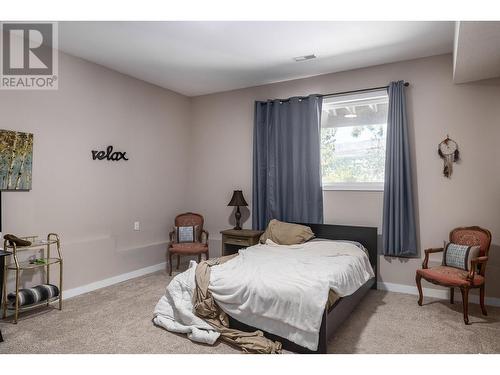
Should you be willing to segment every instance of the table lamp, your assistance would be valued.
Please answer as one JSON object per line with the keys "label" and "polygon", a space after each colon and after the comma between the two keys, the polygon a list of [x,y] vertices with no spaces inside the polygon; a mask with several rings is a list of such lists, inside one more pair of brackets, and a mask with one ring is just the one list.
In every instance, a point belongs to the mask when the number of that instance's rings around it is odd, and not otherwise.
{"label": "table lamp", "polygon": [[242,190],[235,190],[231,199],[229,203],[228,202],[228,206],[235,206],[237,207],[235,215],[236,222],[236,226],[233,228],[236,230],[241,230],[240,221],[241,217],[240,206],[248,206],[248,205],[244,197],[243,198]]}

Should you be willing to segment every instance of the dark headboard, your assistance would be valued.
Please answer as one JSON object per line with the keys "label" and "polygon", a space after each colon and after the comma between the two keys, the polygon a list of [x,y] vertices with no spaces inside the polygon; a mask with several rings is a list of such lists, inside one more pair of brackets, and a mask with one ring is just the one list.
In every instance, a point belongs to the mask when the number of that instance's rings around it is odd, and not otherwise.
{"label": "dark headboard", "polygon": [[359,242],[368,250],[370,262],[374,270],[376,277],[375,283],[377,280],[377,266],[378,262],[377,241],[377,227],[348,226],[342,225],[316,224],[298,223],[310,227],[317,238],[320,238],[334,240],[347,240]]}

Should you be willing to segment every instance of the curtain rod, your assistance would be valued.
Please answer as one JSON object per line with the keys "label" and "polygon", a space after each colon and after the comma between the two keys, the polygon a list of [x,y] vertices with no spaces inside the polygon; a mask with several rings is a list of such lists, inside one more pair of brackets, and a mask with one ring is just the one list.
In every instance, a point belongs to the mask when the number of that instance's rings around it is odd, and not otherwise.
{"label": "curtain rod", "polygon": [[[375,91],[389,88],[389,85],[385,85],[387,86],[384,86],[369,88],[364,89],[352,90],[341,92],[325,94],[318,95],[321,97],[339,96],[342,95],[363,92]],[[404,82],[404,86],[407,87],[409,86],[409,82]]]}
{"label": "curtain rod", "polygon": [[[384,86],[369,88],[353,90],[346,91],[333,93],[324,94],[320,94],[317,96],[322,97],[330,97],[356,93],[362,92],[366,92],[380,90],[389,88],[389,85],[385,85],[387,86]],[[289,99],[276,99],[281,102],[285,102],[291,100]],[[409,82],[404,82],[404,86],[407,87],[409,86]],[[298,96],[299,99],[303,98],[307,98],[307,96]]]}

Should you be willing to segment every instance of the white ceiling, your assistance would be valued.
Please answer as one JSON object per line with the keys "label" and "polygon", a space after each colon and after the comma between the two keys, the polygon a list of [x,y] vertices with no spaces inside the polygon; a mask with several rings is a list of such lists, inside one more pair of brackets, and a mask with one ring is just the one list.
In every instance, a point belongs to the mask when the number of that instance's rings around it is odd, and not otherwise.
{"label": "white ceiling", "polygon": [[500,22],[462,21],[457,23],[455,38],[454,59],[454,83],[462,83],[491,78],[500,76]]}
{"label": "white ceiling", "polygon": [[[280,22],[171,22],[59,22],[59,48],[63,51],[157,85],[189,96],[193,96],[259,85],[327,73],[453,52],[454,22],[373,22]],[[315,53],[316,59],[296,63],[292,58]]]}

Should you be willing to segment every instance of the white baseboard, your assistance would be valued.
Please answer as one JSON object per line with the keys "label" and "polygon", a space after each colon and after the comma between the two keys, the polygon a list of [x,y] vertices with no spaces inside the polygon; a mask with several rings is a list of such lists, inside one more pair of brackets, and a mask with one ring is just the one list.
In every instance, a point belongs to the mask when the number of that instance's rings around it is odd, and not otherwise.
{"label": "white baseboard", "polygon": [[109,286],[131,279],[149,274],[158,271],[162,270],[166,268],[166,261],[161,263],[143,268],[126,273],[115,276],[95,282],[78,287],[66,290],[63,291],[63,299],[67,299],[86,293]]}
{"label": "white baseboard", "polygon": [[[378,282],[376,287],[380,290],[384,290],[387,291],[414,295],[418,295],[418,291],[416,286],[384,282]],[[423,288],[424,301],[425,297],[429,297],[448,300],[450,295],[449,294],[449,289],[447,288],[438,289],[430,288]],[[500,298],[486,297],[485,302],[486,305],[495,306],[500,306]],[[469,298],[469,302],[479,304],[479,296],[474,294],[470,294]],[[461,297],[460,292],[455,292],[455,301],[461,301]]]}
{"label": "white baseboard", "polygon": [[[95,282],[78,287],[66,290],[63,293],[64,300],[89,292],[109,286],[138,277],[142,276],[162,270],[166,268],[166,261],[158,264],[150,266],[115,276]],[[377,288],[384,291],[401,293],[413,295],[419,295],[416,286],[385,282],[377,282]],[[449,299],[449,290],[446,288],[441,289],[427,288],[423,288],[424,297],[429,297],[441,299]],[[500,306],[500,298],[486,297],[485,302],[486,305],[495,306]],[[473,303],[479,303],[479,297],[474,294],[470,294],[469,301]],[[461,301],[460,293],[455,292],[455,298],[457,301]]]}

